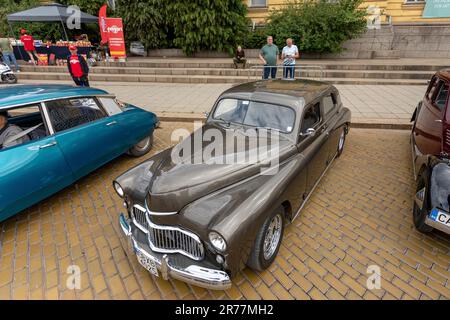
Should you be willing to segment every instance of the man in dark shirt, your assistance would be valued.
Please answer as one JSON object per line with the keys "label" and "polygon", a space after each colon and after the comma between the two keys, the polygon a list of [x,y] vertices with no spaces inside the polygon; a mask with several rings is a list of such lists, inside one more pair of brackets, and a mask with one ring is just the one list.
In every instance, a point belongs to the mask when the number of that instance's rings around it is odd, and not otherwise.
{"label": "man in dark shirt", "polygon": [[77,53],[77,47],[72,45],[68,47],[71,53],[67,60],[67,65],[72,78],[77,86],[87,87],[91,86],[89,84],[88,76],[89,72],[89,68],[86,61],[83,56]]}
{"label": "man in dark shirt", "polygon": [[244,69],[245,69],[246,61],[245,57],[245,53],[241,46],[238,46],[237,49],[235,56],[233,60],[234,64],[236,69],[238,69],[238,65],[242,64]]}

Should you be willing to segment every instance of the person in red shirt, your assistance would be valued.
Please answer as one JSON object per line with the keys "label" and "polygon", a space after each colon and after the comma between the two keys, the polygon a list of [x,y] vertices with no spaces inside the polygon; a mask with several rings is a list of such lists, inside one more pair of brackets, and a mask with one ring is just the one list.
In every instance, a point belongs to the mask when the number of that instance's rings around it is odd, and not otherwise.
{"label": "person in red shirt", "polygon": [[36,56],[39,60],[34,44],[34,38],[30,35],[28,35],[26,30],[25,29],[21,29],[21,37],[20,39],[24,46],[24,50],[26,51],[30,58],[29,62],[35,65],[36,63],[34,56]]}
{"label": "person in red shirt", "polygon": [[67,60],[67,64],[68,68],[73,80],[77,86],[90,87],[88,78],[89,68],[86,61],[83,56],[77,53],[77,47],[72,45],[68,47],[71,53]]}

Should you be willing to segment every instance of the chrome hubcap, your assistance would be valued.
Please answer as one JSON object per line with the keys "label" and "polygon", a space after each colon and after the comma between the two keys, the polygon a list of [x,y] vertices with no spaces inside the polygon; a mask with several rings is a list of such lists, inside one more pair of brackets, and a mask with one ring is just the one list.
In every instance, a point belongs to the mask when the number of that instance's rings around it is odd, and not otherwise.
{"label": "chrome hubcap", "polygon": [[341,134],[339,142],[339,150],[342,150],[344,146],[345,139],[345,135],[344,130]]}
{"label": "chrome hubcap", "polygon": [[144,150],[149,146],[150,142],[150,137],[148,137],[142,140],[137,144],[135,145],[136,149],[140,150]]}
{"label": "chrome hubcap", "polygon": [[280,214],[277,214],[271,221],[265,236],[264,241],[264,249],[263,247],[264,255],[264,259],[268,260],[272,257],[276,250],[278,246],[281,237],[282,225],[282,218]]}

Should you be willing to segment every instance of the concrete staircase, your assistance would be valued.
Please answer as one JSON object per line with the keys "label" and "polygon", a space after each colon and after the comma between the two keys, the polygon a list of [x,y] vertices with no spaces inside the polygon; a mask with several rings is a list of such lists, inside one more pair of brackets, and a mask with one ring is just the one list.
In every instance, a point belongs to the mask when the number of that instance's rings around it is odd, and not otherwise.
{"label": "concrete staircase", "polygon": [[[239,83],[261,79],[261,69],[258,69],[256,60],[249,61],[249,69],[234,69],[230,59],[137,59],[122,63],[102,63],[98,66],[91,68],[90,81],[123,82],[150,82],[173,83]],[[434,61],[423,63],[416,61],[404,61],[400,59],[388,60],[300,60],[297,69],[297,77],[326,81],[336,84],[390,84],[413,85],[424,85],[437,70],[445,68],[445,64]],[[24,65],[18,79],[37,80],[70,80],[66,67],[48,66],[34,66]],[[281,69],[277,75],[281,77]]]}

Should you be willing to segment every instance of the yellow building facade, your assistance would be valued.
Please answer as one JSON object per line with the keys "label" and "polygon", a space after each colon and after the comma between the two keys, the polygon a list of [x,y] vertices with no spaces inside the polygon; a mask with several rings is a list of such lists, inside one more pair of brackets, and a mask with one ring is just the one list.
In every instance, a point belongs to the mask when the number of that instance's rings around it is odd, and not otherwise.
{"label": "yellow building facade", "polygon": [[[370,6],[378,7],[381,12],[381,21],[384,23],[400,24],[405,23],[450,23],[450,18],[423,18],[422,15],[425,7],[426,1],[420,0],[366,0],[361,6],[361,8],[366,8]],[[266,20],[270,10],[278,9],[287,4],[290,0],[242,0],[248,5],[248,15],[251,20],[257,24],[263,24]]]}

